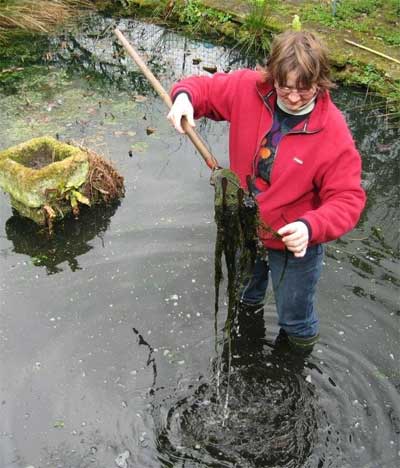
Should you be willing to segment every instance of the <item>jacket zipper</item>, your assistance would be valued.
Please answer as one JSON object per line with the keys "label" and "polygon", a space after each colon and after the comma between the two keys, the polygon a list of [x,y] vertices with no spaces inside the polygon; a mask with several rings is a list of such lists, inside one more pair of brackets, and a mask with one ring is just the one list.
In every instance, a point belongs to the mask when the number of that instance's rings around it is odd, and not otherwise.
{"label": "jacket zipper", "polygon": [[[269,105],[265,102],[264,98],[258,89],[257,88],[257,92],[263,102],[263,103],[270,113],[271,117],[271,124],[267,131],[262,135],[257,144],[256,149],[255,155],[253,157],[253,161],[252,168],[253,170],[252,177],[256,177],[256,163],[257,157],[261,143],[262,139],[266,136],[265,135],[269,133],[272,127],[273,123],[273,114],[272,110]],[[265,97],[269,97],[272,93],[272,91],[270,91],[270,93]]]}
{"label": "jacket zipper", "polygon": [[[272,127],[273,123],[274,116],[271,108],[265,101],[258,89],[257,91],[264,104],[270,113],[271,115],[272,121],[271,125],[264,135],[261,138],[258,143],[255,154],[253,158],[253,177],[256,177],[256,161],[262,139],[269,133]],[[274,164],[278,154],[278,150],[281,142],[284,137],[291,134],[313,134],[318,132],[320,130],[311,131],[307,131],[307,120],[304,124],[303,129],[298,131],[290,131],[284,135],[282,137],[275,150],[275,154],[274,159],[272,163],[270,174],[270,181],[272,178],[272,172]],[[271,92],[265,97],[268,97],[273,93]]]}

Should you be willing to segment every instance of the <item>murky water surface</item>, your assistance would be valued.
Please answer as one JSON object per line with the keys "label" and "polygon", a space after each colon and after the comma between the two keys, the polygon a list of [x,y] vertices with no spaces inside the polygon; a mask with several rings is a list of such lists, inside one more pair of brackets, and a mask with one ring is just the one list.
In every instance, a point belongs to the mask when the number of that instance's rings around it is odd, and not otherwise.
{"label": "murky water surface", "polygon": [[[126,194],[120,205],[83,214],[78,222],[68,219],[51,240],[30,224],[12,215],[7,196],[0,194],[1,311],[0,338],[0,464],[1,468],[48,467],[153,467],[337,467],[393,468],[400,465],[399,223],[399,133],[366,94],[341,88],[333,96],[346,114],[364,161],[364,181],[370,198],[359,227],[339,241],[329,244],[318,297],[322,339],[306,362],[277,355],[266,345],[223,346],[221,334],[226,308],[222,305],[216,324],[214,313],[213,258],[215,231],[213,219],[213,195],[207,168],[188,142],[174,133],[165,119],[166,110],[131,63],[122,56],[111,34],[111,21],[96,19],[78,36],[53,41],[53,60],[34,83],[24,83],[17,94],[1,96],[0,121],[3,148],[44,133],[78,141],[111,158],[125,178]],[[157,27],[123,20],[120,25],[141,51],[166,86],[184,74],[207,73],[202,67],[216,65],[220,71],[247,65],[237,53],[181,37]],[[222,164],[227,164],[227,125],[205,122],[197,126]],[[269,294],[265,313],[266,341],[272,341],[277,332],[273,300]]]}

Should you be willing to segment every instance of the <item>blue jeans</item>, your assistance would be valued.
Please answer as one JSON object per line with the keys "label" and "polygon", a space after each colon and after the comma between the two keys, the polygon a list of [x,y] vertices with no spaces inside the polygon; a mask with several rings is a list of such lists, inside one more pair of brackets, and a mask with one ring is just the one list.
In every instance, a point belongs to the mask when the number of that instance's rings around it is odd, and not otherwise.
{"label": "blue jeans", "polygon": [[[322,244],[308,247],[304,257],[296,257],[290,252],[268,249],[268,259],[257,257],[251,278],[244,286],[241,292],[241,302],[252,305],[263,304],[268,285],[269,271],[271,274],[272,283],[277,309],[279,326],[291,337],[301,339],[314,337],[318,335],[319,322],[314,304],[316,286],[322,270],[323,250]],[[285,267],[285,258],[287,254],[287,262]]]}

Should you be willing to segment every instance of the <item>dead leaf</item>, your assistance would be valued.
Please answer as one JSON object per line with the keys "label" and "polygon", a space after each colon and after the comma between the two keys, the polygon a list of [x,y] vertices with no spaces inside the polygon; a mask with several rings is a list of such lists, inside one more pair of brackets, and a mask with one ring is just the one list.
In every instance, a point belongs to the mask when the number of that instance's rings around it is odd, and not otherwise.
{"label": "dead leaf", "polygon": [[202,66],[203,70],[213,74],[217,72],[217,67],[215,66]]}
{"label": "dead leaf", "polygon": [[156,128],[151,127],[147,127],[146,130],[147,135],[150,135],[154,133],[155,131],[156,133]]}
{"label": "dead leaf", "polygon": [[147,97],[142,95],[135,95],[134,98],[135,102],[142,103],[140,102],[145,102],[147,99]]}

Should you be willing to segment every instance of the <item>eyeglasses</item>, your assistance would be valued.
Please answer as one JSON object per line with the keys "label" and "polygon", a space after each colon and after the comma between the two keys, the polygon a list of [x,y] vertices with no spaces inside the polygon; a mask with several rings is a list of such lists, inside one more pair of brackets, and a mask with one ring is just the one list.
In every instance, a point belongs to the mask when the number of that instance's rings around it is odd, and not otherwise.
{"label": "eyeglasses", "polygon": [[291,87],[285,86],[282,87],[276,84],[275,83],[275,87],[279,94],[283,96],[287,96],[293,93],[298,95],[303,98],[311,97],[311,96],[316,92],[317,88],[314,84],[311,88],[299,88],[299,89]]}

